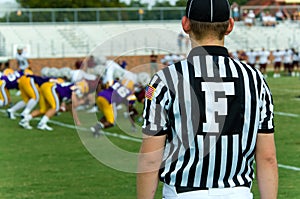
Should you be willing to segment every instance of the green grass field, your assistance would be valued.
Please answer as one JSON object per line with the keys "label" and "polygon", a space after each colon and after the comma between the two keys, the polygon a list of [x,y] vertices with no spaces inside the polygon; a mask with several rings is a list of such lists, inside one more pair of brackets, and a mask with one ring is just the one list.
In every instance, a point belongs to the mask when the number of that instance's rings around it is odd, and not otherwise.
{"label": "green grass field", "polygon": [[[49,124],[56,129],[54,132],[45,132],[34,129],[30,131],[22,129],[18,125],[18,120],[13,121],[8,119],[5,113],[0,112],[0,199],[26,199],[24,198],[49,199],[59,198],[66,199],[87,198],[91,199],[95,198],[112,199],[131,199],[135,198],[135,174],[121,171],[112,168],[103,164],[95,158],[95,153],[91,154],[87,150],[94,150],[101,154],[106,154],[112,159],[120,165],[124,164],[124,168],[136,163],[130,159],[118,159],[101,141],[104,137],[95,140],[88,132],[82,131],[78,132],[74,129],[53,124]],[[286,77],[276,79],[268,78],[267,80],[273,92],[276,115],[275,119],[276,129],[276,139],[278,159],[280,165],[300,167],[300,97],[300,81],[298,78]],[[300,171],[279,167],[279,199],[292,199],[300,198],[300,190],[298,186],[300,183]],[[126,140],[119,137],[107,136],[111,143],[126,152],[137,152],[139,148],[140,143],[136,141]],[[61,115],[53,118],[53,120],[62,122],[66,124],[74,124],[70,113],[64,113]],[[106,131],[120,135],[125,135],[117,126]],[[92,116],[84,113],[81,117],[88,122],[92,123]],[[259,198],[256,182],[253,187],[254,197]],[[161,184],[156,197],[161,199]],[[125,136],[139,137],[141,132]],[[90,144],[96,148],[86,147],[84,146]],[[31,125],[36,126],[37,121],[33,121]],[[281,114],[283,113],[296,114],[294,115]],[[89,126],[85,122],[83,126]],[[121,129],[129,128],[125,126]]]}

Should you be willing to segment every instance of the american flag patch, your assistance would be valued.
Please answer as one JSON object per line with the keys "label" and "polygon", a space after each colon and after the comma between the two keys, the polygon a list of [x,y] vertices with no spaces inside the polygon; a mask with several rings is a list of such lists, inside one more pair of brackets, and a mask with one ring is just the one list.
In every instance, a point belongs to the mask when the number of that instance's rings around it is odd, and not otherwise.
{"label": "american flag patch", "polygon": [[150,100],[152,100],[154,93],[156,89],[153,87],[149,85],[148,85],[145,90],[146,92],[145,93],[145,97]]}

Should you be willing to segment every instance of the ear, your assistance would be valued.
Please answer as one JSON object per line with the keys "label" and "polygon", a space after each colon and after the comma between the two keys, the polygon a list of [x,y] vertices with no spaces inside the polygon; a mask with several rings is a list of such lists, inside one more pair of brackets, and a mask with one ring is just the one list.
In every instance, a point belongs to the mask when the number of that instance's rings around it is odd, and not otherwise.
{"label": "ear", "polygon": [[183,16],[182,21],[182,27],[186,34],[187,33],[188,34],[189,33],[191,28],[190,27],[190,20],[185,16]]}
{"label": "ear", "polygon": [[233,29],[234,27],[234,22],[233,18],[229,18],[229,24],[226,32],[225,35],[229,35]]}

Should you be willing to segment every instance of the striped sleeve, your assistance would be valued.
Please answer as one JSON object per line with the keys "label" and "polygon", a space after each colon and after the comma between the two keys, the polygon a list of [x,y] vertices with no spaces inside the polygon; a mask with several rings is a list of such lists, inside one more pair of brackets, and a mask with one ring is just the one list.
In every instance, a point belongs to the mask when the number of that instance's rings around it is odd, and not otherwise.
{"label": "striped sleeve", "polygon": [[166,135],[168,132],[168,127],[167,114],[170,101],[170,97],[169,92],[167,87],[163,82],[158,75],[155,75],[150,82],[146,89],[145,96],[144,110],[143,114],[144,122],[142,127],[143,131],[144,134],[152,136],[157,136]]}
{"label": "striped sleeve", "polygon": [[274,107],[272,95],[270,90],[265,81],[263,81],[262,88],[261,109],[260,107],[260,119],[258,133],[274,133]]}

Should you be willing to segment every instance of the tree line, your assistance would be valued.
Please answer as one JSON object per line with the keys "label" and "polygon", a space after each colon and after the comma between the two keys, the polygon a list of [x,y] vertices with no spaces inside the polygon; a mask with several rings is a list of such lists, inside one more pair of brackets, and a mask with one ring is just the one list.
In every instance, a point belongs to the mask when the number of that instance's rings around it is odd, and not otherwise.
{"label": "tree line", "polygon": [[[148,3],[142,3],[138,0],[131,0],[129,4],[124,3],[119,0],[66,0],[17,0],[17,1],[23,9],[24,8],[83,8],[116,7],[148,7]],[[177,7],[181,7],[186,5],[187,0],[177,0],[175,4],[176,5],[171,5],[169,1],[165,0],[163,1],[155,1],[154,7],[171,7],[175,6]],[[230,3],[236,2],[240,5],[244,5],[249,0],[229,0]]]}
{"label": "tree line", "polygon": [[[184,14],[184,9],[178,9],[163,11],[152,9],[146,9],[150,6],[146,3],[143,3],[139,0],[131,0],[129,4],[124,3],[119,0],[42,0],[16,0],[20,5],[21,8],[97,8],[131,8],[129,7],[141,8],[141,11],[139,10],[124,11],[121,9],[113,11],[112,10],[90,11],[83,11],[65,10],[52,12],[52,10],[42,11],[37,10],[30,12],[21,9],[16,12],[15,11],[8,13],[0,19],[0,22],[42,22],[78,22],[76,21],[85,22],[112,21],[122,21],[153,20],[179,20]],[[177,0],[174,6],[167,0],[161,1],[156,0],[153,8],[172,7],[185,7],[187,0]],[[247,0],[228,0],[232,3],[235,2],[241,5],[247,3]]]}

